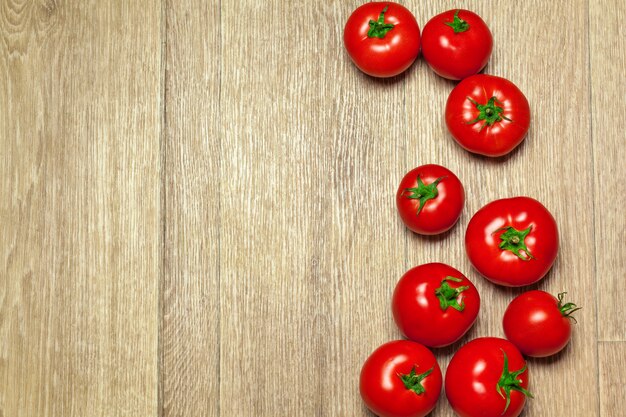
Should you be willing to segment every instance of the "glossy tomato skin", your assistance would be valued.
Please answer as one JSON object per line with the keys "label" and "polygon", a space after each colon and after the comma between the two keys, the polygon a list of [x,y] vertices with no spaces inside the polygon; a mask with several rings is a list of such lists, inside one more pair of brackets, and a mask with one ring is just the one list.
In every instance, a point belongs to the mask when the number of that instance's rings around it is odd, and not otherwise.
{"label": "glossy tomato skin", "polygon": [[571,336],[571,318],[561,313],[558,299],[545,291],[535,290],[523,293],[511,301],[503,317],[503,327],[507,339],[517,346],[524,355],[535,357],[545,357],[555,354],[563,349],[569,341]]}
{"label": "glossy tomato skin", "polygon": [[[457,9],[442,13],[434,17],[424,26],[422,34],[422,53],[427,63],[438,75],[451,80],[460,80],[478,73],[485,67],[491,55],[493,44],[492,34],[483,20],[476,14],[470,11]],[[460,32],[454,28],[455,14],[458,22],[465,22]]]}
{"label": "glossy tomato skin", "polygon": [[[360,70],[371,76],[384,78],[396,76],[410,67],[418,56],[420,45],[420,31],[417,21],[411,12],[402,5],[391,2],[374,2],[364,4],[355,10],[349,18],[344,29],[344,44],[351,59]],[[378,21],[381,13],[387,6],[387,10],[384,13],[384,23],[395,25],[381,38],[367,36],[371,27],[369,21]]]}
{"label": "glossy tomato skin", "polygon": [[[434,355],[424,346],[414,342],[403,340],[399,340],[383,344],[370,355],[363,365],[360,376],[360,393],[367,407],[376,415],[382,417],[424,417],[433,410],[438,400],[442,385],[442,375]],[[422,374],[431,369],[433,370],[419,383],[424,390],[420,395],[406,387],[400,376],[410,374],[414,368],[417,374]]]}
{"label": "glossy tomato skin", "polygon": [[[448,401],[458,416],[463,417],[517,417],[522,411],[527,397],[522,392],[515,390],[510,390],[510,402],[507,409],[505,399],[499,394],[497,385],[503,373],[505,353],[508,361],[508,368],[510,372],[522,370],[527,365],[522,355],[516,347],[510,342],[500,338],[486,337],[472,340],[460,348],[452,358],[446,372],[445,381],[445,390]],[[520,386],[527,391],[529,382],[529,373],[527,369],[515,378],[521,381]]]}
{"label": "glossy tomato skin", "polygon": [[[415,233],[426,235],[432,235],[442,233],[448,230],[458,221],[465,202],[465,192],[462,183],[453,172],[442,166],[433,164],[428,164],[416,168],[407,173],[402,180],[396,194],[396,203],[400,217],[406,226]],[[420,210],[421,201],[415,198],[420,179],[426,185],[433,184],[437,192],[436,197],[426,200]]]}
{"label": "glossy tomato skin", "polygon": [[[443,263],[430,263],[415,267],[406,272],[396,286],[392,300],[392,308],[394,319],[400,330],[407,338],[430,347],[439,347],[446,346],[457,341],[469,330],[476,320],[480,307],[480,296],[474,285],[459,271]],[[451,291],[454,305],[448,305],[442,309],[442,287],[445,283]],[[455,280],[447,279],[452,276]]]}
{"label": "glossy tomato skin", "polygon": [[[449,131],[458,144],[470,152],[492,157],[502,156],[510,152],[524,140],[530,125],[530,109],[528,101],[522,92],[511,82],[503,78],[484,74],[477,74],[464,79],[453,89],[448,98],[445,111],[446,124]],[[479,118],[488,117],[489,121]],[[482,112],[479,106],[483,106]]]}
{"label": "glossy tomato skin", "polygon": [[[527,197],[516,197],[493,201],[476,212],[468,224],[465,237],[465,246],[467,254],[474,268],[487,279],[499,285],[517,287],[533,284],[543,278],[552,266],[557,255],[559,243],[557,224],[550,212],[537,200]],[[507,238],[507,227],[519,231],[529,231],[525,237],[519,239],[520,245],[515,246],[519,256],[512,250],[499,248]],[[521,245],[526,246],[526,251]]]}

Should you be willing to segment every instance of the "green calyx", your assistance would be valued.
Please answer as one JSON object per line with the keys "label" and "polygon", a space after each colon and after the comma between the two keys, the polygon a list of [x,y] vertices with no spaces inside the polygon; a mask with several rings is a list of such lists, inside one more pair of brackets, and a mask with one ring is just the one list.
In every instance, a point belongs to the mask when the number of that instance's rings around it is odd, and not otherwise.
{"label": "green calyx", "polygon": [[565,317],[574,321],[575,324],[578,321],[571,315],[575,312],[581,309],[583,307],[577,307],[577,305],[573,303],[563,303],[564,296],[568,293],[567,292],[563,292],[558,294],[558,307],[563,317]]}
{"label": "green calyx", "polygon": [[404,384],[405,388],[414,392],[419,395],[425,392],[425,389],[422,385],[422,381],[429,375],[433,372],[434,367],[421,374],[416,374],[416,366],[414,366],[409,374],[403,374],[399,373],[397,374]]}
{"label": "green calyx", "polygon": [[441,309],[444,311],[449,307],[451,307],[460,312],[464,310],[465,305],[463,302],[459,304],[457,299],[461,292],[466,291],[470,286],[460,286],[453,289],[448,283],[448,281],[457,282],[462,282],[462,279],[449,276],[441,280],[441,285],[434,291],[439,300]]}
{"label": "green calyx", "polygon": [[504,357],[504,365],[502,374],[497,384],[496,389],[500,396],[506,399],[506,404],[502,415],[506,412],[510,404],[511,396],[511,391],[514,390],[520,392],[530,398],[534,398],[531,393],[521,386],[522,380],[518,379],[519,375],[526,371],[527,368],[526,363],[523,368],[514,372],[510,372],[508,368],[508,359],[506,353],[502,350]]}
{"label": "green calyx", "polygon": [[377,21],[371,20],[369,22],[370,29],[368,31],[367,35],[371,38],[375,37],[381,39],[383,39],[390,30],[394,28],[394,25],[390,23],[384,23],[384,15],[388,9],[389,6],[387,4],[382,10]]}
{"label": "green calyx", "polygon": [[422,209],[428,200],[434,199],[438,196],[438,192],[437,185],[444,177],[437,178],[435,181],[430,184],[425,184],[418,175],[417,182],[418,186],[414,188],[406,188],[405,192],[411,193],[409,195],[405,195],[406,198],[413,199],[417,199],[421,202],[418,210],[416,214],[419,215]]}
{"label": "green calyx", "polygon": [[445,24],[449,26],[453,29],[455,34],[467,31],[470,27],[470,25],[465,21],[458,16],[460,11],[461,10],[457,10],[455,14],[452,22],[445,22]]}
{"label": "green calyx", "polygon": [[525,243],[525,239],[532,229],[532,225],[526,229],[519,231],[511,226],[507,226],[496,230],[496,233],[503,230],[505,231],[500,236],[501,241],[499,248],[503,250],[508,250],[512,252],[522,260],[527,261],[535,258],[528,249]]}
{"label": "green calyx", "polygon": [[495,96],[490,98],[486,104],[480,104],[470,97],[466,98],[476,107],[479,112],[478,116],[474,119],[466,123],[473,124],[482,121],[484,122],[481,127],[481,131],[485,126],[491,126],[497,122],[504,120],[513,121],[502,114],[504,109],[497,104],[503,104],[498,101]]}

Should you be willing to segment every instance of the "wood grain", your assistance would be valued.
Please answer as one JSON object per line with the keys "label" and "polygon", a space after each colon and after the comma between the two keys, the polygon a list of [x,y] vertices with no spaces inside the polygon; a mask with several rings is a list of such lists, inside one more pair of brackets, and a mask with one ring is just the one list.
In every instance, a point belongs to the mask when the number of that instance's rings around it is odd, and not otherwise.
{"label": "wood grain", "polygon": [[160,9],[158,2],[126,3],[121,7],[115,2],[1,1],[0,5],[0,232],[0,417],[58,416],[155,416],[157,405],[157,368],[160,174],[159,167],[160,105]]}
{"label": "wood grain", "polygon": [[623,403],[623,379],[620,375],[620,369],[626,360],[626,343],[622,342],[599,342],[599,356],[600,394],[601,398],[600,407],[600,417],[611,417],[619,414]]}
{"label": "wood grain", "polygon": [[[401,155],[395,143],[403,138],[403,82],[378,82],[355,71],[340,48],[343,22],[352,7],[341,2],[300,4],[271,1],[260,5],[242,1],[222,1],[223,28],[232,28],[246,21],[246,30],[227,30],[223,32],[222,109],[223,153],[222,179],[221,300],[221,415],[354,415],[362,410],[355,383],[361,361],[374,346],[396,334],[386,305],[395,277],[403,268],[403,243],[388,194],[394,185],[392,171]],[[278,15],[288,29],[268,32],[268,23]]]}
{"label": "wood grain", "polygon": [[624,70],[626,63],[626,33],[622,23],[626,17],[626,3],[618,0],[604,0],[590,3],[591,98],[593,112],[592,123],[593,128],[594,182],[595,243],[598,328],[599,340],[626,341],[626,306],[622,294],[626,293],[626,282],[623,278],[626,273],[626,258],[620,249],[623,237],[626,233],[626,225],[623,206],[620,196],[626,195],[626,184],[623,179],[626,175],[626,141],[624,133],[626,129],[626,110],[624,106],[626,91],[623,80]]}
{"label": "wood grain", "polygon": [[[0,3],[0,390],[0,417],[65,416],[371,416],[358,395],[358,375],[363,361],[379,344],[401,337],[391,318],[390,297],[396,282],[407,268],[430,261],[446,262],[465,272],[480,290],[484,306],[476,326],[460,343],[435,351],[444,369],[456,348],[473,337],[502,334],[500,320],[509,300],[522,290],[504,290],[481,279],[464,256],[463,233],[472,213],[492,199],[517,195],[536,196],[556,215],[561,235],[561,249],[554,270],[537,287],[554,293],[562,291],[583,307],[569,347],[551,360],[530,360],[532,399],[522,416],[611,416],[619,414],[617,370],[625,358],[623,342],[626,336],[623,319],[624,259],[618,250],[625,223],[618,197],[624,193],[624,172],[623,1],[573,1],[567,6],[536,0],[497,7],[487,0],[457,3],[482,15],[493,32],[496,47],[485,72],[509,78],[523,90],[531,103],[534,120],[527,141],[510,156],[494,160],[472,156],[456,145],[444,127],[443,110],[452,83],[435,76],[421,58],[406,74],[390,80],[376,80],[359,73],[341,46],[346,17],[363,1],[294,2],[238,0],[215,1],[77,2],[46,0],[6,0]],[[396,214],[394,195],[398,183],[407,170],[424,163],[441,163],[456,172],[465,185],[468,203],[457,227],[442,236],[426,238],[407,232]],[[447,1],[403,1],[423,27],[429,18],[451,7]],[[453,416],[444,395],[432,416]],[[584,396],[562,381],[585,381]]]}
{"label": "wood grain", "polygon": [[217,2],[191,1],[167,1],[166,125],[165,166],[165,273],[163,285],[162,362],[161,388],[163,409],[161,416],[197,416],[210,417],[219,415],[219,393],[220,377],[219,352],[220,294],[219,289],[220,207],[220,142],[219,103],[221,58],[220,31],[220,12]]}

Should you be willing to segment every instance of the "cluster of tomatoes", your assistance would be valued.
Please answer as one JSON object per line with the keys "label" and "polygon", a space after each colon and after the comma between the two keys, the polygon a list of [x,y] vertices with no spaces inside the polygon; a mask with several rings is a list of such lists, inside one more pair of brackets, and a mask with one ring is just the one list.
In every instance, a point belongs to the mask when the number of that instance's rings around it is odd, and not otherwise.
{"label": "cluster of tomatoes", "polygon": [[[370,410],[381,417],[419,417],[429,414],[437,403],[443,384],[442,372],[430,348],[447,346],[460,340],[474,324],[480,309],[480,295],[471,281],[455,268],[441,263],[429,263],[412,268],[402,276],[395,289],[392,300],[393,318],[406,339],[386,343],[374,351],[363,365],[360,378],[360,394]],[[572,314],[579,307],[563,300],[565,293],[554,296],[542,291],[526,291],[511,301],[503,317],[505,338],[479,337],[460,347],[447,366],[445,377],[445,393],[453,409],[462,417],[515,417],[520,414],[528,396],[529,374],[524,356],[545,357],[561,351],[570,339]],[[485,67],[491,55],[493,40],[487,25],[477,14],[466,10],[452,10],[433,17],[424,27],[421,40],[421,51],[429,66],[442,77],[461,81],[450,93],[446,107],[446,124],[453,138],[468,151],[489,156],[501,156],[510,152],[524,140],[530,124],[529,104],[522,92],[511,82],[503,78],[477,73]],[[492,201],[473,215],[466,229],[465,248],[471,264],[484,277],[499,286],[521,287],[536,283],[546,275],[555,261],[559,245],[557,224],[550,212],[537,200],[526,196]],[[404,6],[390,2],[374,2],[358,7],[349,18],[344,31],[344,42],[349,55],[360,70],[374,77],[392,77],[408,69],[416,59],[420,50],[420,31],[415,18]],[[458,177],[445,167],[431,164],[417,167],[403,177],[396,195],[397,210],[407,228],[418,234],[430,235],[444,233],[457,223],[465,202],[464,188]]]}

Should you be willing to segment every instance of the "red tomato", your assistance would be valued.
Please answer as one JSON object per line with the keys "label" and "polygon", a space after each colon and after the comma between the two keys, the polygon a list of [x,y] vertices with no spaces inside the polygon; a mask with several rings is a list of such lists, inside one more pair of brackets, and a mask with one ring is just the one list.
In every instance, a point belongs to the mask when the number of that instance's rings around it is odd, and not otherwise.
{"label": "red tomato", "polygon": [[406,174],[402,180],[397,191],[396,200],[398,211],[405,225],[414,232],[426,235],[438,234],[449,230],[459,219],[465,200],[464,188],[457,176],[448,169],[438,165],[431,164],[417,167]]}
{"label": "red tomato", "polygon": [[412,13],[402,5],[391,2],[374,2],[364,4],[355,10],[349,18],[344,29],[344,43],[348,53],[352,60],[358,68],[367,74],[376,77],[391,77],[399,74],[408,69],[418,56],[420,44],[420,31],[416,20]]}
{"label": "red tomato", "polygon": [[365,362],[362,368],[360,376],[360,393],[367,407],[379,417],[424,417],[433,410],[438,400],[442,385],[442,377],[440,369],[433,354],[426,347],[414,342],[403,340],[399,340],[386,343],[375,350]]}
{"label": "red tomato", "polygon": [[471,152],[488,156],[501,156],[510,152],[522,142],[529,128],[530,122],[530,109],[527,99],[513,83],[503,78],[489,75],[479,74],[467,78],[462,81],[453,89],[448,98],[445,113],[447,127],[454,138],[462,147]]}
{"label": "red tomato", "polygon": [[429,66],[440,76],[454,80],[460,80],[477,73],[485,67],[491,55],[493,44],[491,32],[483,20],[476,14],[470,11],[457,9],[442,13],[432,18],[425,26],[422,33],[422,53]]}
{"label": "red tomato", "polygon": [[517,197],[493,201],[482,208],[473,216],[468,225],[465,237],[465,248],[471,263],[479,273],[489,280],[497,284],[514,287],[530,285],[542,279],[552,266],[557,255],[559,243],[557,225],[551,213],[538,201],[528,197]]}
{"label": "red tomato", "polygon": [[486,337],[472,340],[460,348],[452,358],[446,372],[445,381],[445,392],[451,406],[460,417],[517,417],[522,411],[527,396],[532,398],[532,394],[527,391],[529,382],[529,373],[524,359],[519,351],[511,342],[500,338]]}
{"label": "red tomato", "polygon": [[571,325],[570,320],[575,320],[571,314],[580,309],[573,303],[563,303],[564,293],[558,294],[558,299],[546,292],[538,290],[523,293],[511,301],[503,317],[503,326],[506,337],[525,355],[536,357],[543,357],[552,355],[562,350],[570,340],[571,332]]}
{"label": "red tomato", "polygon": [[443,263],[429,263],[411,269],[405,273],[396,286],[392,300],[392,308],[395,321],[401,331],[407,338],[430,347],[440,347],[448,345],[457,341],[469,330],[476,320],[480,306],[480,297],[474,285],[459,271]]}

